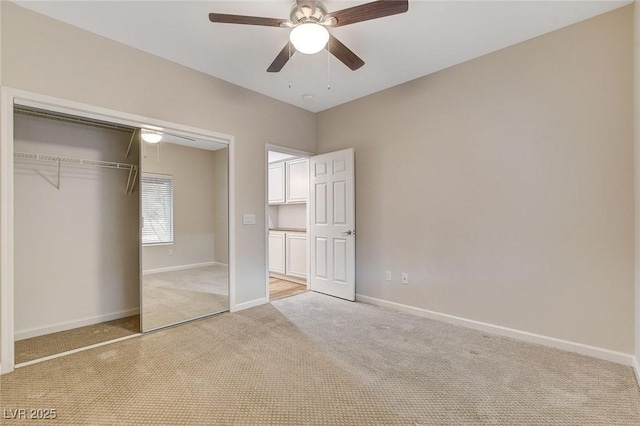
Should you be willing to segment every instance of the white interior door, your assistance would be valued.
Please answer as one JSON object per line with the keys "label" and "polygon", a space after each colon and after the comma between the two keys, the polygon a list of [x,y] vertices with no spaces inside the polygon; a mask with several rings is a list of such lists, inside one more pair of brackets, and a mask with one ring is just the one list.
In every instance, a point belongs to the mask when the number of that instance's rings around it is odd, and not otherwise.
{"label": "white interior door", "polygon": [[355,297],[355,198],[354,153],[353,148],[316,156],[310,158],[309,228],[308,226],[310,267],[309,284],[311,290],[353,301]]}

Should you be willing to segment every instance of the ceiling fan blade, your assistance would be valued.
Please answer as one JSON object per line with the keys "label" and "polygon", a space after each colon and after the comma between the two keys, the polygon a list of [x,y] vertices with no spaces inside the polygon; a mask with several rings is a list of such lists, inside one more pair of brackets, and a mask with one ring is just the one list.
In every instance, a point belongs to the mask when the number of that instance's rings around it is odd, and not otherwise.
{"label": "ceiling fan blade", "polygon": [[358,69],[364,65],[364,61],[331,34],[328,43],[327,48],[331,54],[332,54],[339,60],[352,70],[354,71]]}
{"label": "ceiling fan blade", "polygon": [[288,23],[288,20],[282,19],[259,17],[236,15],[213,13],[209,13],[209,18],[211,22],[218,23],[241,24],[251,25],[268,26],[279,27]]}
{"label": "ceiling fan blade", "polygon": [[336,18],[337,23],[332,26],[336,27],[343,26],[364,21],[370,20],[407,12],[408,8],[408,0],[380,0],[349,8],[327,14],[328,18],[332,17]]}
{"label": "ceiling fan blade", "polygon": [[316,10],[315,1],[313,0],[296,0],[299,9],[302,10],[303,7],[306,7],[310,9],[310,12],[308,16],[310,16],[314,15]]}
{"label": "ceiling fan blade", "polygon": [[289,41],[285,46],[280,52],[271,64],[267,70],[267,72],[279,72],[284,66],[295,52],[296,50]]}

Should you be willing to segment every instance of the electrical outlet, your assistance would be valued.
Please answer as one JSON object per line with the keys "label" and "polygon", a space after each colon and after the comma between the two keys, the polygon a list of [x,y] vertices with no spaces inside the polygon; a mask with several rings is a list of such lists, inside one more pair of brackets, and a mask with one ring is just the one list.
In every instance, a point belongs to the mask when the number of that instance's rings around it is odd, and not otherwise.
{"label": "electrical outlet", "polygon": [[404,284],[408,284],[409,282],[409,277],[408,273],[402,273],[401,278],[401,283]]}
{"label": "electrical outlet", "polygon": [[391,281],[392,279],[391,271],[386,271],[385,274],[385,280],[387,281]]}

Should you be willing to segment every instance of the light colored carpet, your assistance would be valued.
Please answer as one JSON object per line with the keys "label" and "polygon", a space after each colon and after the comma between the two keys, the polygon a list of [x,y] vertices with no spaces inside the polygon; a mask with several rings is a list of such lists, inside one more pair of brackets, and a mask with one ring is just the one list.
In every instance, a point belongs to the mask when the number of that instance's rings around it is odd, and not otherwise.
{"label": "light colored carpet", "polygon": [[349,302],[309,292],[255,308],[202,320],[24,368],[2,377],[2,409],[49,407],[58,410],[58,424],[127,425],[235,424],[252,425],[547,425],[640,425],[640,395],[631,368],[487,334],[373,306]]}
{"label": "light colored carpet", "polygon": [[22,340],[15,342],[15,361],[17,364],[76,349],[132,335],[140,332],[140,317],[138,315],[129,317],[59,332]]}
{"label": "light colored carpet", "polygon": [[146,331],[211,314],[225,311],[229,309],[228,293],[228,267],[219,265],[143,275],[142,327]]}
{"label": "light colored carpet", "polygon": [[143,287],[166,287],[180,290],[184,290],[222,295],[228,295],[228,267],[223,265],[213,265],[180,270],[143,275]]}
{"label": "light colored carpet", "polygon": [[272,301],[283,298],[299,294],[307,291],[306,285],[304,285],[284,280],[277,278],[269,277],[269,300]]}

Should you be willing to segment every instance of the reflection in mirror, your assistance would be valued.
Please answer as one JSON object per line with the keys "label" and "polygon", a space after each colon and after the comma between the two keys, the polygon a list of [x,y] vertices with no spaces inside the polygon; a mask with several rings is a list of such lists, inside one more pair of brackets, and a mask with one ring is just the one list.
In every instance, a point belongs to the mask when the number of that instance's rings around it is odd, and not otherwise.
{"label": "reflection in mirror", "polygon": [[199,142],[197,147],[185,145],[189,141],[165,136],[160,144],[142,143],[141,180],[141,257],[142,267],[141,312],[142,330],[146,331],[229,310],[228,249],[228,145],[210,142]]}

